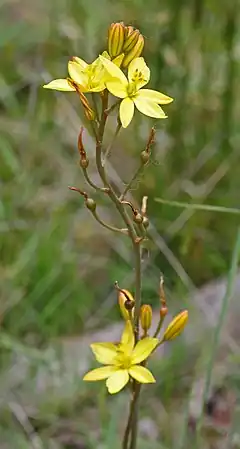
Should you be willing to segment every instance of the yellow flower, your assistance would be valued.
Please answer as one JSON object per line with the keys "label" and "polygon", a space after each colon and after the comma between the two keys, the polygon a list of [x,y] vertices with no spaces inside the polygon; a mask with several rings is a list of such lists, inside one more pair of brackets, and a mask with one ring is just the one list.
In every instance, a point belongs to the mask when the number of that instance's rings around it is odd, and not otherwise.
{"label": "yellow flower", "polygon": [[128,68],[128,79],[124,74],[119,67],[118,67],[109,60],[99,55],[100,60],[111,77],[111,79],[106,79],[106,88],[114,95],[122,99],[119,112],[121,122],[123,127],[126,128],[132,120],[134,113],[134,104],[139,111],[148,116],[155,118],[165,118],[167,117],[159,104],[167,104],[173,101],[173,99],[157,91],[148,89],[141,89],[149,82],[150,76],[150,70],[142,57],[140,57],[133,59]]}
{"label": "yellow flower", "polygon": [[62,91],[71,91],[92,92],[102,92],[105,88],[105,77],[106,73],[102,64],[98,57],[92,64],[88,64],[84,61],[77,57],[73,57],[68,64],[68,70],[70,78],[62,79],[58,79],[54,80],[47,84],[43,86],[44,88],[57,90]]}
{"label": "yellow flower", "polygon": [[156,338],[146,337],[135,344],[135,340],[131,322],[127,321],[122,335],[120,344],[106,343],[95,343],[91,345],[92,350],[98,362],[107,365],[103,367],[95,369],[89,372],[84,376],[83,380],[88,381],[96,381],[106,379],[106,383],[109,393],[113,394],[119,392],[128,382],[130,377],[131,377],[141,383],[154,383],[155,381],[154,377],[148,369],[140,365],[144,360],[148,358],[160,341]]}

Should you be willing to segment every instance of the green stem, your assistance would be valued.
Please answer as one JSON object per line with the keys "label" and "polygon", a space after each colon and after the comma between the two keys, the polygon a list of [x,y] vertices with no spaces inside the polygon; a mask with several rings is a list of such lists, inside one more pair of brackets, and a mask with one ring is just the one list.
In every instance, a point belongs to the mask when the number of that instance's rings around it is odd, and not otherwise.
{"label": "green stem", "polygon": [[[134,391],[133,392],[131,401],[129,415],[127,425],[124,434],[122,449],[128,449],[128,445],[129,439],[132,429],[132,425],[134,421],[134,417],[136,416],[135,412],[136,406],[138,399],[140,391],[141,385],[136,383],[136,387]],[[136,438],[137,437],[134,437],[134,441]],[[131,442],[132,444],[132,440],[131,438]]]}
{"label": "green stem", "polygon": [[[109,197],[115,205],[128,230],[128,234],[132,242],[135,258],[135,312],[134,316],[135,334],[136,341],[139,339],[139,319],[141,300],[141,249],[137,234],[135,230],[134,225],[126,210],[124,205],[122,204],[107,178],[102,160],[103,138],[107,116],[108,96],[108,92],[104,91],[102,99],[102,110],[96,143],[96,163],[99,174],[104,186],[108,191],[107,193]],[[133,381],[133,395],[130,408],[129,418],[123,440],[123,449],[128,449],[128,443],[131,430],[132,432],[131,449],[136,449],[137,433],[137,406],[140,389],[139,383]]]}
{"label": "green stem", "polygon": [[107,110],[108,100],[108,94],[106,90],[103,95],[102,102],[102,109],[101,122],[100,122],[96,145],[96,163],[98,171],[104,185],[108,190],[108,195],[115,205],[122,218],[128,229],[129,235],[132,241],[134,249],[137,245],[135,241],[137,237],[133,224],[127,213],[118,198],[112,187],[108,181],[102,161],[102,155],[103,137],[107,116],[105,112]]}
{"label": "green stem", "polygon": [[139,319],[141,303],[141,248],[140,244],[136,244],[134,245],[135,259],[135,301],[134,316],[135,332],[135,336],[137,342],[139,338]]}
{"label": "green stem", "polygon": [[156,338],[158,335],[162,327],[164,321],[164,317],[160,317],[160,319],[156,330],[153,337]]}

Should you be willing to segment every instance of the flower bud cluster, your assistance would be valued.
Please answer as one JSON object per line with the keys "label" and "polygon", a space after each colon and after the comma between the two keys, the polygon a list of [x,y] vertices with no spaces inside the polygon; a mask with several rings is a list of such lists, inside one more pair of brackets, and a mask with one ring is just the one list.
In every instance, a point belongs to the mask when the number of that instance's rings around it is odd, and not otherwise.
{"label": "flower bud cluster", "polygon": [[143,50],[144,44],[144,39],[142,35],[139,30],[135,29],[131,26],[125,26],[123,22],[119,23],[112,23],[109,28],[108,33],[108,52],[112,60],[118,56],[123,55],[122,64],[121,62],[122,68],[127,68],[131,61],[136,58],[140,56]]}
{"label": "flower bud cluster", "polygon": [[[184,310],[176,315],[169,324],[163,334],[159,339],[159,345],[167,341],[172,340],[181,334],[185,327],[187,323],[188,319],[188,310]],[[125,321],[131,320],[134,324],[135,302],[133,297],[131,293],[127,290],[119,288],[116,282],[116,287],[119,293],[118,296],[118,300],[121,313]],[[139,323],[143,332],[141,338],[149,337],[149,332],[151,329],[152,323],[153,313],[151,305],[147,304],[143,304],[140,308],[139,317]],[[160,285],[160,307],[159,322],[156,330],[153,336],[155,339],[161,331],[163,322],[168,312],[165,295],[163,287],[163,276],[161,276]]]}

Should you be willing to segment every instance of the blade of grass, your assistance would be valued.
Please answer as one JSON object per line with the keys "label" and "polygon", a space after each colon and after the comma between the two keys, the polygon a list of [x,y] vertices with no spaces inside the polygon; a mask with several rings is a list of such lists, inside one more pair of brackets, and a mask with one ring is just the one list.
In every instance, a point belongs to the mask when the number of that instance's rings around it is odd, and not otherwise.
{"label": "blade of grass", "polygon": [[155,201],[159,203],[175,207],[199,210],[224,213],[236,214],[240,214],[240,209],[236,208],[220,206],[217,206],[205,204],[199,204],[182,202],[167,200],[166,200],[159,198],[155,198]]}

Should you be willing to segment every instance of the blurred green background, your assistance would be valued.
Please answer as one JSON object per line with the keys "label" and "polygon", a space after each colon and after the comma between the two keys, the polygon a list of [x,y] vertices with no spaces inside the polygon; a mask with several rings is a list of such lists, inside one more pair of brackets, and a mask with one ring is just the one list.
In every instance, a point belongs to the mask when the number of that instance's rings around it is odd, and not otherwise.
{"label": "blurred green background", "polygon": [[[75,54],[90,62],[106,48],[107,28],[112,21],[123,21],[140,29],[145,38],[144,56],[151,70],[150,86],[175,98],[174,103],[167,107],[168,120],[156,122],[137,113],[127,131],[122,132],[110,158],[109,170],[116,187],[126,182],[137,167],[139,154],[145,145],[150,128],[154,124],[157,130],[152,164],[138,181],[131,193],[137,203],[145,193],[149,196],[149,215],[151,223],[150,255],[144,267],[145,275],[143,286],[144,299],[156,306],[158,299],[158,282],[160,270],[164,273],[168,297],[172,300],[172,312],[183,307],[190,291],[227,272],[239,222],[239,214],[180,209],[155,202],[155,198],[235,208],[239,208],[240,170],[240,97],[239,93],[240,49],[239,5],[237,1],[211,0],[151,0],[111,1],[77,0],[0,0],[0,37],[1,59],[0,84],[0,163],[1,185],[0,220],[1,256],[1,296],[0,300],[2,397],[1,430],[6,448],[48,447],[70,449],[91,447],[101,440],[101,447],[110,447],[116,429],[113,422],[108,422],[108,403],[102,389],[96,397],[101,420],[95,425],[103,428],[100,438],[86,426],[95,419],[92,409],[97,405],[91,395],[93,390],[97,395],[98,387],[88,389],[78,378],[63,401],[53,392],[39,408],[30,400],[14,400],[12,394],[21,394],[23,385],[35,389],[36,374],[50,362],[42,356],[46,348],[51,352],[51,342],[81,335],[119,319],[114,284],[116,278],[122,287],[131,289],[134,277],[129,244],[124,238],[110,234],[98,226],[84,208],[80,197],[67,189],[68,184],[86,188],[78,164],[77,137],[81,124],[86,125],[78,100],[73,94],[44,91],[41,86],[52,79],[66,76],[67,60]],[[16,363],[23,364],[31,359],[31,371],[12,386],[9,372],[18,370]],[[103,216],[114,223],[117,218],[109,203],[97,194],[96,198]],[[93,178],[98,181],[92,157],[94,151],[91,136],[86,132],[84,136]],[[69,424],[68,432],[70,443],[57,437],[59,420],[62,415]],[[163,381],[169,387],[165,391],[165,400],[171,398],[174,381],[169,382],[169,371],[164,366]],[[119,418],[125,399],[110,400],[114,418]],[[24,415],[27,420],[22,423],[12,404],[26,404],[31,408]],[[184,358],[177,347],[173,366],[181,372]],[[172,448],[171,436],[163,434],[164,447]],[[106,140],[110,139],[113,132],[114,120],[110,119]]]}

